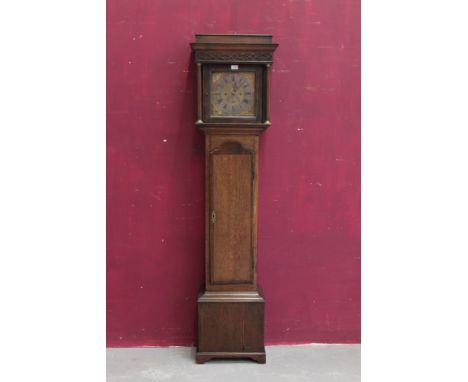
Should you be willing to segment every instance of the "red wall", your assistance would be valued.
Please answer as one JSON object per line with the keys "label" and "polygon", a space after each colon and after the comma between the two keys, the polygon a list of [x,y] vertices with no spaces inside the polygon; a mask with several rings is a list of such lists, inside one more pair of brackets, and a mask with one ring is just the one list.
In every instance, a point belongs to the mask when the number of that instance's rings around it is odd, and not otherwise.
{"label": "red wall", "polygon": [[270,344],[303,342],[360,343],[360,2],[351,0],[274,1],[270,0],[107,0],[107,98],[108,102],[107,179],[107,346],[186,345],[195,342],[196,296],[203,279],[204,233],[204,162],[202,133],[195,128],[195,72],[189,44],[197,33],[250,33],[271,34],[280,45],[275,54],[272,77],[271,115],[272,125],[260,138],[258,277],[266,296],[266,341]]}

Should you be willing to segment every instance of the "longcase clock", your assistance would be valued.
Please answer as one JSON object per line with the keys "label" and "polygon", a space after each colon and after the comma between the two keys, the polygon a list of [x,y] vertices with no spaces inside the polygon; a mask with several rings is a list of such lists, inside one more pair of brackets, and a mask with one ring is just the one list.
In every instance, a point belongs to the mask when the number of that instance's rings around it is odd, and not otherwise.
{"label": "longcase clock", "polygon": [[269,110],[270,70],[274,50],[277,46],[270,35],[196,35],[196,42],[191,44],[195,57],[197,72],[198,107],[196,124],[205,134],[206,189],[205,270],[205,284],[198,298],[198,343],[196,361],[201,364],[213,358],[249,358],[264,364],[266,360],[264,344],[264,298],[256,276],[257,250],[257,208],[259,135],[270,125]]}

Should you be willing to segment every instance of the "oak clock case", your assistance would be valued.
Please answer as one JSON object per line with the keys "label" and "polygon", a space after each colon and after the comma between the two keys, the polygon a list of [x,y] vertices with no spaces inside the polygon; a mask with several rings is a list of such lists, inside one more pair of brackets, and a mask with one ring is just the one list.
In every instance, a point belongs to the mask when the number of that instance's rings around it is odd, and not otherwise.
{"label": "oak clock case", "polygon": [[197,300],[198,310],[198,343],[196,357],[197,363],[203,363],[214,358],[247,358],[262,363],[266,362],[264,343],[264,309],[265,301],[260,287],[257,283],[257,212],[259,135],[270,126],[269,107],[270,71],[273,53],[277,46],[269,35],[196,35],[196,42],[191,44],[197,67],[197,118],[195,125],[205,133],[205,282]]}

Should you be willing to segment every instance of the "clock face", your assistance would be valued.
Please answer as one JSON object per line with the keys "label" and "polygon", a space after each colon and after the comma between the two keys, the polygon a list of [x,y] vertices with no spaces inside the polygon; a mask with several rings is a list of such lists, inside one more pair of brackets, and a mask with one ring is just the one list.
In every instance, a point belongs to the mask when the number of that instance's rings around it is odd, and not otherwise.
{"label": "clock face", "polygon": [[215,72],[211,74],[210,87],[210,91],[211,117],[233,117],[242,116],[251,117],[255,116],[255,72]]}

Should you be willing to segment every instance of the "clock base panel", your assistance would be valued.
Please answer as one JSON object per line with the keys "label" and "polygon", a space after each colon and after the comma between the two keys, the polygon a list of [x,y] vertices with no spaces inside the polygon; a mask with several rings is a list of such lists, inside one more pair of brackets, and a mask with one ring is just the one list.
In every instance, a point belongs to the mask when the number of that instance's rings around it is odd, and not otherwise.
{"label": "clock base panel", "polygon": [[251,359],[259,363],[266,363],[266,357],[264,342],[264,298],[258,290],[250,292],[201,292],[198,301],[198,344],[196,358],[196,363],[203,363],[216,358],[221,358]]}

